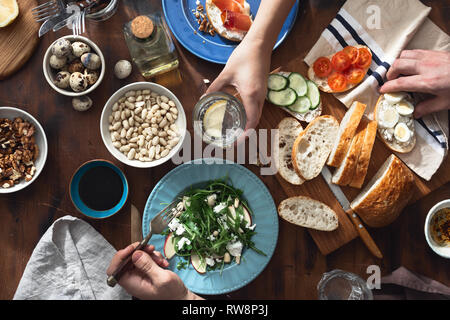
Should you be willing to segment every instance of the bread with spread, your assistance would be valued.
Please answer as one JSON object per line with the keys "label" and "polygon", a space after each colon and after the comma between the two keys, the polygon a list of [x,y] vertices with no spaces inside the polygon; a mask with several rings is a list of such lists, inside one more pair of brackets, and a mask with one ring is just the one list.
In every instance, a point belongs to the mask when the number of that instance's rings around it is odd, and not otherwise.
{"label": "bread with spread", "polygon": [[383,227],[388,225],[396,219],[412,197],[414,189],[414,176],[402,161],[394,155],[391,155],[385,162],[376,174],[358,196],[351,202],[351,207],[369,227]]}
{"label": "bread with spread", "polygon": [[411,96],[407,93],[403,92],[397,93],[388,93],[381,95],[376,105],[374,112],[374,117],[378,124],[378,134],[382,141],[392,150],[399,153],[408,153],[414,149],[416,143],[415,122],[413,117],[414,109],[414,102]]}

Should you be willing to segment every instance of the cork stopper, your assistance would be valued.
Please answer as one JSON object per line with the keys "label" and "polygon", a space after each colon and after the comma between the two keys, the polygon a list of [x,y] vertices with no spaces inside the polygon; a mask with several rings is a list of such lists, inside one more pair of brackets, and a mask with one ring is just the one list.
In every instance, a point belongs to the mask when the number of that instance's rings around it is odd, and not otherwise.
{"label": "cork stopper", "polygon": [[153,21],[148,17],[146,16],[138,16],[132,20],[131,25],[131,32],[138,38],[143,39],[147,38],[153,33],[154,27]]}

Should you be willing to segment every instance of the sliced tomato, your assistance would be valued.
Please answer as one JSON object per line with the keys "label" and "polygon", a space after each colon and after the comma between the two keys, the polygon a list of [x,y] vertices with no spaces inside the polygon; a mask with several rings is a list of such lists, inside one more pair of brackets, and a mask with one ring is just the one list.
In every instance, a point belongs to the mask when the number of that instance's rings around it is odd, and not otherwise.
{"label": "sliced tomato", "polygon": [[345,52],[341,51],[339,52],[338,52],[333,56],[331,61],[333,69],[339,72],[342,72],[348,69],[351,65],[351,61],[349,57]]}
{"label": "sliced tomato", "polygon": [[356,63],[357,60],[359,55],[359,49],[353,46],[347,46],[347,47],[342,50],[347,54],[350,59],[352,65]]}
{"label": "sliced tomato", "polygon": [[331,63],[329,59],[325,57],[320,57],[315,61],[313,65],[313,69],[316,75],[319,77],[323,78],[328,76],[332,72],[332,68]]}
{"label": "sliced tomato", "polygon": [[340,92],[344,91],[347,87],[347,80],[344,74],[337,72],[334,73],[328,77],[328,84],[333,91],[336,92]]}
{"label": "sliced tomato", "polygon": [[245,14],[238,13],[227,10],[224,10],[221,15],[222,21],[225,27],[226,28],[232,30],[236,29],[239,30],[243,31],[247,31],[251,28],[252,22],[249,16]]}
{"label": "sliced tomato", "polygon": [[370,51],[366,48],[360,48],[358,49],[359,53],[358,58],[355,64],[356,66],[364,69],[369,68],[372,62],[372,55]]}
{"label": "sliced tomato", "polygon": [[238,0],[214,0],[212,1],[222,12],[226,10],[234,12],[241,13],[243,9],[243,4],[244,6],[243,0],[242,3]]}
{"label": "sliced tomato", "polygon": [[357,67],[352,67],[347,71],[345,75],[348,82],[349,83],[353,84],[357,84],[361,82],[364,78],[366,73],[365,69],[364,69]]}

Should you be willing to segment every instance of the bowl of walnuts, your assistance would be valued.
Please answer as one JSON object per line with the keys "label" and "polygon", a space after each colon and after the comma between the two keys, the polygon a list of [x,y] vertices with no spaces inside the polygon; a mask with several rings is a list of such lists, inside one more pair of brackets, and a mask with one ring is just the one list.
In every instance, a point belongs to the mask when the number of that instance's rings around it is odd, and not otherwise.
{"label": "bowl of walnuts", "polygon": [[46,136],[42,127],[36,119],[28,113],[18,108],[0,106],[0,194],[16,192],[26,187],[36,180],[44,167],[47,157],[48,148]]}
{"label": "bowl of walnuts", "polygon": [[100,49],[94,42],[83,36],[74,36],[70,35],[59,38],[51,44],[44,55],[43,64],[43,72],[46,79],[50,86],[56,91],[61,94],[74,97],[86,95],[96,89],[103,79],[105,71],[105,62],[104,57]]}

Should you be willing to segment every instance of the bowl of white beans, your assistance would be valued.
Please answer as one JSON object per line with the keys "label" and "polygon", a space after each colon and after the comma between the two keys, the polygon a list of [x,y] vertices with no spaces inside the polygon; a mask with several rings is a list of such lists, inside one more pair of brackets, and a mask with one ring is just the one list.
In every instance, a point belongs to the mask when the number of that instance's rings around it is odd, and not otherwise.
{"label": "bowl of white beans", "polygon": [[180,151],[186,132],[186,115],[180,102],[172,92],[163,86],[150,82],[137,82],[125,86],[114,93],[105,104],[100,121],[100,130],[103,141],[107,149],[116,159],[129,166],[141,168],[148,168],[157,166],[167,161]]}

